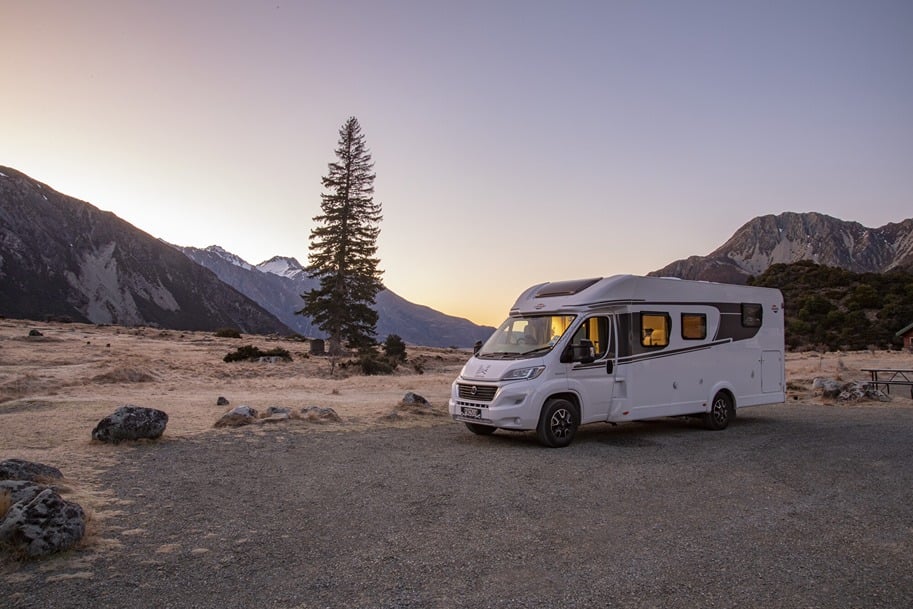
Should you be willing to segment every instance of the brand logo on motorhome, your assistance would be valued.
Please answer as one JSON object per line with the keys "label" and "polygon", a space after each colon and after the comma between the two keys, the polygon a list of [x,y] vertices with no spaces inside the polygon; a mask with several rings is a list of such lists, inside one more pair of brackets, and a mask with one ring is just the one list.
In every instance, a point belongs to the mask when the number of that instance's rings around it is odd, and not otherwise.
{"label": "brand logo on motorhome", "polygon": [[490,365],[481,365],[476,371],[476,375],[480,377],[485,377],[490,368]]}

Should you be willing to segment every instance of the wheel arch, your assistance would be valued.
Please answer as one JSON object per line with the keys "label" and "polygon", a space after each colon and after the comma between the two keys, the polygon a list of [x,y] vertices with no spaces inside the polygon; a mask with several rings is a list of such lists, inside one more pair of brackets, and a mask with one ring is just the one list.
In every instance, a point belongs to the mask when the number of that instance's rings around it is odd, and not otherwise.
{"label": "wheel arch", "polygon": [[571,391],[555,392],[547,396],[540,407],[540,413],[548,402],[553,399],[563,399],[568,401],[575,407],[579,422],[582,416],[582,410],[580,398],[577,394]]}
{"label": "wheel arch", "polygon": [[735,394],[730,383],[719,383],[714,386],[712,390],[707,397],[707,401],[705,405],[704,411],[709,412],[712,407],[713,400],[720,392],[728,396],[734,412],[738,406]]}

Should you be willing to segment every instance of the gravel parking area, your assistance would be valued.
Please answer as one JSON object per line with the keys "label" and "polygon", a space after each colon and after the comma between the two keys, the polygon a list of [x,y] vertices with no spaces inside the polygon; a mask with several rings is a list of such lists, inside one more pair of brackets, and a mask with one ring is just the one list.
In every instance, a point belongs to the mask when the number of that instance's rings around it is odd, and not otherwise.
{"label": "gravel parking area", "polygon": [[456,423],[413,429],[375,429],[358,433],[297,431],[286,428],[207,433],[200,437],[124,447],[120,465],[104,472],[99,483],[125,502],[105,521],[99,537],[117,539],[111,547],[91,547],[48,561],[4,566],[0,574],[0,598],[4,607],[106,608],[133,607],[429,608],[472,607],[783,607],[911,607],[913,601],[913,407],[884,404],[838,407],[793,403],[745,410],[726,432],[710,432],[687,420],[584,427],[568,449],[542,449],[531,434],[500,433],[478,438]]}

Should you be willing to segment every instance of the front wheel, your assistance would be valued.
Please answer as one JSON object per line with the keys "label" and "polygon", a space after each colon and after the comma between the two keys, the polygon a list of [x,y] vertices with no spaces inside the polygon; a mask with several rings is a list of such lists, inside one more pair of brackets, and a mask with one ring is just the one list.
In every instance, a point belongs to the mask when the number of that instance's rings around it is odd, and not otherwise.
{"label": "front wheel", "polygon": [[485,436],[493,434],[497,429],[496,427],[467,422],[466,421],[465,426],[473,433],[479,435]]}
{"label": "front wheel", "polygon": [[579,417],[576,406],[566,399],[554,398],[547,401],[543,407],[537,429],[538,440],[544,445],[555,448],[568,446],[574,438],[579,422]]}
{"label": "front wheel", "polygon": [[721,391],[714,396],[710,411],[703,415],[704,426],[708,429],[713,430],[724,430],[735,417],[735,409],[732,399],[728,393]]}

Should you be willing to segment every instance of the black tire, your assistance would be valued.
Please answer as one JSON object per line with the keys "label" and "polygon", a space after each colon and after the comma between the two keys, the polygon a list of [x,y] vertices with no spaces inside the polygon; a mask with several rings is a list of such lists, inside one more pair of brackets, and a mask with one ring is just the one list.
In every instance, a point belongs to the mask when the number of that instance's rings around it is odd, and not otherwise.
{"label": "black tire", "polygon": [[713,430],[724,430],[736,416],[734,405],[732,399],[728,393],[721,391],[715,395],[712,402],[710,411],[703,415],[704,426],[708,429]]}
{"label": "black tire", "polygon": [[493,434],[498,428],[492,426],[479,424],[475,423],[465,422],[465,426],[473,433],[478,435],[485,436]]}
{"label": "black tire", "polygon": [[542,409],[537,430],[538,439],[545,446],[555,448],[566,447],[571,443],[576,433],[579,422],[579,414],[575,404],[563,398],[552,398],[546,402]]}

